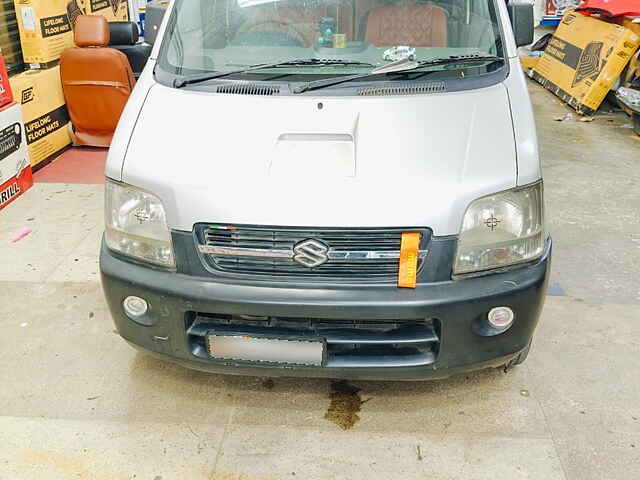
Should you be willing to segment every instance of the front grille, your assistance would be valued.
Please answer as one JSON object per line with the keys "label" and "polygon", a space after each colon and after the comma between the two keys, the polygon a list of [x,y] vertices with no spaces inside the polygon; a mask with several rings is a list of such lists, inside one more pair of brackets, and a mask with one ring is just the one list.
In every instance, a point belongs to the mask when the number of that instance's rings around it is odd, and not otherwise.
{"label": "front grille", "polygon": [[192,354],[203,359],[211,358],[207,349],[207,336],[213,334],[249,336],[260,336],[270,338],[290,338],[315,340],[322,339],[326,344],[326,359],[323,366],[339,368],[388,367],[406,367],[430,365],[436,361],[441,341],[441,333],[440,322],[436,319],[392,320],[353,320],[258,316],[187,312],[185,319],[187,336]]}
{"label": "front grille", "polygon": [[[388,229],[370,228],[359,229],[271,227],[220,225],[200,225],[196,226],[196,241],[206,263],[212,268],[220,271],[247,274],[320,278],[393,279],[397,278],[402,232],[420,232],[422,236],[418,266],[418,272],[424,263],[431,231],[423,228],[392,228]],[[321,265],[309,267],[293,259],[294,250],[306,241],[315,241],[327,248],[329,259]]]}

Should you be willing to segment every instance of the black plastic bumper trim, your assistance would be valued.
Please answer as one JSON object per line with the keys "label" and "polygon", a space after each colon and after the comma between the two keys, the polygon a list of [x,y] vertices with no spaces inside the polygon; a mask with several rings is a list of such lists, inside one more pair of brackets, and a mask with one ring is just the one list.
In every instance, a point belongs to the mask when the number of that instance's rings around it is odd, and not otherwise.
{"label": "black plastic bumper trim", "polygon": [[[113,255],[103,246],[101,254],[101,271],[103,288],[118,331],[128,341],[146,350],[196,369],[224,373],[259,375],[315,376],[335,378],[388,379],[411,380],[446,377],[452,373],[505,363],[528,346],[535,329],[544,300],[550,267],[551,245],[549,241],[544,257],[535,263],[511,270],[481,277],[419,284],[416,289],[398,289],[389,285],[336,285],[332,288],[293,283],[272,285],[222,282],[207,276],[200,277],[153,269],[134,264]],[[373,366],[357,369],[337,365],[297,368],[248,365],[196,357],[190,348],[185,321],[185,313],[194,311],[240,315],[303,317],[323,319],[390,320],[413,322],[417,319],[437,318],[441,327],[439,351],[435,363],[424,366]],[[505,333],[491,337],[483,337],[473,332],[472,324],[485,317],[488,311],[495,306],[508,306],[514,310],[516,319],[512,327]],[[149,327],[138,326],[124,315],[121,304],[126,295],[136,295],[146,299],[157,322]],[[155,339],[166,337],[166,341],[160,342]]]}

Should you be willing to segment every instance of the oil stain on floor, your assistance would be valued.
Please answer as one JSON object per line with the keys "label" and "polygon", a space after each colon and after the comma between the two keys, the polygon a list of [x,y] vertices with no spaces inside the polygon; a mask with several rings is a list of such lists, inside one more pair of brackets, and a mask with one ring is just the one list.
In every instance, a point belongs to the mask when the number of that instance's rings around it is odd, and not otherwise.
{"label": "oil stain on floor", "polygon": [[360,420],[359,413],[364,402],[359,395],[360,389],[354,386],[350,385],[345,380],[337,381],[331,381],[331,389],[330,396],[331,402],[324,418],[334,423],[344,430],[350,429]]}

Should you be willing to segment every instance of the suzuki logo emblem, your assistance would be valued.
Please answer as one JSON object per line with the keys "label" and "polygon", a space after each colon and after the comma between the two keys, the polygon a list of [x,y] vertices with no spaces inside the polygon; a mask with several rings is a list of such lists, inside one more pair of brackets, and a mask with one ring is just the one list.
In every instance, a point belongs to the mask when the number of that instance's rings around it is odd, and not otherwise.
{"label": "suzuki logo emblem", "polygon": [[325,243],[312,239],[308,239],[296,244],[293,249],[294,256],[293,260],[309,268],[317,267],[327,262],[329,258],[328,256],[329,248]]}

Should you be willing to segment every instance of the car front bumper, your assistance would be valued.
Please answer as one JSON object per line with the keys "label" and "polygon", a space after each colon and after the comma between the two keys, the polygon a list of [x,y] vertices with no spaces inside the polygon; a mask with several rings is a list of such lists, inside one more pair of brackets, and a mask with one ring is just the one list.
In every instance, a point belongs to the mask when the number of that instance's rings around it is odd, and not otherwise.
{"label": "car front bumper", "polygon": [[[247,280],[232,282],[228,279],[169,272],[137,264],[115,255],[103,244],[100,261],[103,289],[118,331],[125,340],[137,347],[190,368],[219,373],[265,376],[297,376],[360,379],[415,380],[442,378],[461,372],[504,365],[514,358],[530,344],[543,305],[550,267],[551,245],[549,240],[544,256],[534,263],[483,276],[420,284],[414,289],[400,289],[388,284],[335,285],[330,287],[308,284],[251,282]],[[425,364],[416,364],[391,357],[377,358],[354,363],[326,362],[321,366],[298,366],[213,359],[194,343],[188,327],[195,313],[277,318],[333,320],[361,322],[385,321],[400,325],[420,319],[429,319],[437,332],[437,345],[432,351],[432,360]],[[505,333],[487,336],[478,325],[482,325],[489,310],[498,306],[509,306],[515,313],[515,322]],[[123,311],[122,300],[131,295],[143,298],[149,303],[149,311],[142,324],[131,320]]]}

